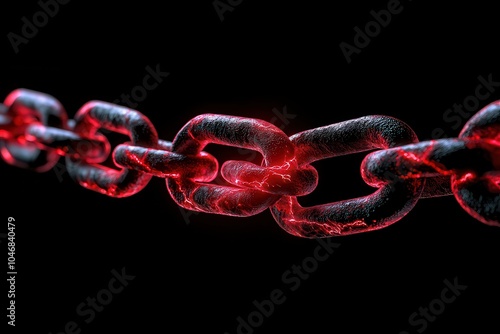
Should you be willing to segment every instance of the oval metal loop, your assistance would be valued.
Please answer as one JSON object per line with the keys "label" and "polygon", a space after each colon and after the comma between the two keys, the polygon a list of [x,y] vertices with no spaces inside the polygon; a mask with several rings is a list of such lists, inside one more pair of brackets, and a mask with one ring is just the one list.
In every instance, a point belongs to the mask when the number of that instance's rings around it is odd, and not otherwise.
{"label": "oval metal loop", "polygon": [[26,131],[27,127],[33,124],[38,124],[62,129],[66,129],[68,118],[65,110],[57,99],[47,94],[26,89],[17,89],[9,94],[4,101],[5,108],[2,108],[3,116],[3,121],[0,122],[0,154],[4,161],[12,165],[33,170],[39,172],[44,172],[49,170],[56,165],[60,157],[55,150],[48,148],[42,150],[33,143],[26,140]]}
{"label": "oval metal loop", "polygon": [[[91,101],[82,106],[75,116],[74,132],[83,137],[99,140],[98,130],[102,128],[129,136],[133,145],[156,148],[158,141],[158,136],[155,128],[147,117],[135,110],[100,101]],[[66,160],[67,170],[71,177],[83,187],[114,197],[124,197],[133,195],[143,189],[153,176],[140,171],[123,168],[118,170],[97,164],[93,164],[78,158],[67,156]]]}
{"label": "oval metal loop", "polygon": [[457,200],[464,210],[476,219],[488,225],[496,226],[500,226],[500,100],[488,105],[482,109],[469,120],[465,125],[459,136],[459,138],[472,140],[476,145],[490,152],[490,160],[493,166],[490,171],[484,172],[480,171],[472,172],[458,173],[452,176],[451,180],[452,190]]}
{"label": "oval metal loop", "polygon": [[[263,156],[263,165],[269,167],[282,166],[295,160],[295,154],[294,147],[287,136],[278,128],[272,124],[261,120],[227,115],[205,114],[196,117],[189,121],[177,134],[172,145],[172,152],[183,155],[198,155],[206,145],[211,143],[238,147],[259,151]],[[236,216],[250,216],[264,211],[278,199],[280,195],[274,195],[255,189],[198,183],[182,176],[179,178],[172,178],[167,180],[167,185],[170,195],[178,205],[190,210]]]}
{"label": "oval metal loop", "polygon": [[[418,200],[423,189],[424,184],[423,180],[396,180],[392,182],[382,182],[376,186],[380,188],[374,193],[367,196],[309,207],[302,207],[295,196],[284,196],[271,207],[271,213],[280,226],[286,231],[296,236],[311,238],[337,236],[372,231],[386,227],[404,217],[414,206]],[[302,166],[318,160],[375,149],[384,149],[419,141],[411,128],[403,122],[391,117],[374,115],[347,121],[298,133],[289,138],[295,146],[298,163]]]}

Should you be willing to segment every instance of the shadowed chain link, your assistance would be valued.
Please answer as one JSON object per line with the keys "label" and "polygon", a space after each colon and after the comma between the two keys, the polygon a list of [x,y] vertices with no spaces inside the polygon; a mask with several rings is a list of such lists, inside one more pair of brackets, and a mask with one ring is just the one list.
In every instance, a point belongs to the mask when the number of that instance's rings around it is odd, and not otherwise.
{"label": "shadowed chain link", "polygon": [[[82,106],[73,119],[69,119],[60,102],[50,95],[26,89],[18,89],[9,94],[0,106],[0,157],[8,164],[41,172],[53,169],[63,155],[69,175],[81,186],[112,197],[127,197],[141,191],[154,176],[164,178],[170,195],[179,206],[193,211],[234,216],[252,216],[269,208],[276,222],[286,231],[296,236],[308,238],[339,236],[382,229],[403,218],[416,204],[420,198],[453,195],[465,211],[482,223],[500,227],[500,101],[487,105],[468,121],[458,138],[443,139],[419,142],[416,134],[407,124],[390,116],[372,115],[304,131],[290,137],[271,123],[258,119],[216,114],[202,114],[188,121],[171,142],[159,139],[156,129],[146,116],[135,110],[102,101],[91,101]],[[303,208],[296,198],[313,192],[318,183],[318,171],[310,164],[315,161],[371,150],[363,160],[360,170],[364,181],[377,190],[366,196]],[[203,150],[208,144],[224,145],[257,151],[263,156],[262,164],[258,165],[245,161],[227,161],[220,167],[220,174],[229,185],[211,184],[219,173],[219,164],[216,158]],[[126,135],[131,141],[116,146],[113,151],[102,129]],[[111,152],[115,169],[103,165]]]}

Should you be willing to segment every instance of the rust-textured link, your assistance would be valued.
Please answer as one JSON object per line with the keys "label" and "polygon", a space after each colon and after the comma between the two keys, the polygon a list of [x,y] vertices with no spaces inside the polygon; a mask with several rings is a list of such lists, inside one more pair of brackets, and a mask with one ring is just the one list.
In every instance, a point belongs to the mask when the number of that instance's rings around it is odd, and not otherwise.
{"label": "rust-textured link", "polygon": [[[118,197],[131,196],[144,188],[153,176],[164,178],[170,195],[177,204],[186,209],[209,213],[236,216],[252,216],[269,208],[278,225],[292,235],[308,238],[340,236],[377,230],[386,227],[403,218],[416,204],[419,199],[453,195],[465,211],[482,223],[500,227],[500,101],[487,105],[469,120],[457,138],[419,142],[417,136],[407,124],[393,117],[372,115],[304,131],[289,137],[276,126],[259,119],[213,114],[200,115],[188,121],[170,142],[159,139],[156,130],[147,117],[137,111],[101,101],[89,101],[69,121],[64,109],[57,99],[49,95],[25,89],[18,89],[11,93],[0,106],[0,157],[9,164],[42,172],[53,168],[61,156],[65,156],[67,169],[72,178],[82,186],[109,196]],[[297,198],[313,192],[318,183],[318,174],[311,162],[359,152],[367,152],[360,169],[364,182],[377,189],[371,195],[303,208]],[[209,144],[225,145],[258,151],[264,157],[261,166],[245,161],[226,161],[220,168],[220,175],[230,185],[221,185],[212,183],[219,174],[219,161],[203,149]],[[112,150],[101,128],[130,136],[130,142],[119,144]],[[103,165],[111,153],[116,169]]]}
{"label": "rust-textured link", "polygon": [[54,167],[60,157],[54,149],[38,149],[35,144],[27,141],[27,127],[34,123],[63,129],[66,128],[68,118],[66,112],[59,101],[53,97],[45,94],[25,89],[19,89],[10,93],[4,101],[4,107],[0,111],[3,117],[3,124],[0,125],[0,154],[4,161],[12,165],[41,172],[49,170]]}
{"label": "rust-textured link", "polygon": [[[382,228],[400,219],[412,209],[418,200],[424,186],[423,180],[415,179],[411,180],[396,180],[392,182],[381,182],[375,186],[380,188],[372,194],[367,196],[305,208],[300,205],[295,196],[283,196],[271,209],[272,214],[280,226],[291,234],[308,237],[320,237],[332,235],[343,235]],[[300,165],[305,165],[323,159],[375,149],[382,149],[417,142],[417,137],[413,130],[399,120],[385,116],[368,116],[302,132],[294,135],[290,138],[297,150],[297,159]]]}
{"label": "rust-textured link", "polygon": [[460,139],[467,140],[473,142],[467,148],[474,149],[478,148],[485,151],[481,157],[487,161],[489,167],[482,170],[470,170],[466,173],[454,174],[451,177],[452,189],[455,196],[461,206],[470,214],[477,219],[489,225],[500,226],[500,125],[500,103],[497,102],[488,106],[480,113],[474,116],[465,126],[459,136]]}
{"label": "rust-textured link", "polygon": [[[260,172],[256,172],[251,175],[258,187],[254,187],[248,180],[249,176],[238,166],[234,164],[227,167],[233,161],[228,161],[223,169],[227,168],[231,177],[227,180],[240,187],[233,187],[201,183],[192,180],[181,173],[180,177],[167,179],[168,190],[171,196],[177,204],[187,209],[211,213],[217,213],[236,216],[248,216],[262,212],[279,199],[281,191],[276,189],[280,188],[293,192],[304,188],[305,194],[317,185],[317,172],[309,170],[299,171],[296,163],[294,146],[289,139],[279,128],[265,121],[233,116],[205,114],[195,117],[184,126],[175,137],[171,148],[174,153],[185,155],[198,155],[208,143],[213,143],[250,149],[259,151],[263,156],[263,167]],[[295,183],[299,183],[300,187],[289,187]],[[238,173],[244,181],[239,182]]]}
{"label": "rust-textured link", "polygon": [[[91,138],[95,137],[98,130],[102,128],[129,136],[132,144],[154,148],[158,147],[158,136],[156,130],[147,117],[136,111],[109,103],[98,101],[90,101],[77,112],[75,119],[74,132],[78,135]],[[71,177],[84,187],[114,197],[124,197],[132,195],[143,189],[153,176],[141,171],[124,168],[117,170],[98,164],[93,164],[79,157],[66,156],[67,170]]]}

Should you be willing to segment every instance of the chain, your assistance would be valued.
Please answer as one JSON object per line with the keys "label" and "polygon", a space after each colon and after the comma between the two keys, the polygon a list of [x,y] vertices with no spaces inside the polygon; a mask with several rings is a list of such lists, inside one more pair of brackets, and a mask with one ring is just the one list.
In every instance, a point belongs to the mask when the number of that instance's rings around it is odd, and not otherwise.
{"label": "chain", "polygon": [[[159,139],[156,129],[147,117],[135,110],[100,101],[89,101],[70,120],[60,102],[50,95],[26,89],[19,89],[10,93],[0,107],[0,155],[6,163],[40,172],[49,171],[64,156],[67,170],[72,179],[85,188],[113,197],[126,197],[141,191],[154,176],[166,179],[169,194],[178,205],[188,210],[232,216],[251,216],[268,209],[278,224],[286,231],[296,236],[309,238],[339,236],[382,229],[403,218],[415,205],[420,198],[453,195],[464,210],[480,222],[493,226],[500,226],[500,101],[487,105],[469,120],[457,138],[443,139],[419,142],[415,133],[407,124],[393,117],[372,115],[304,131],[289,137],[273,124],[257,119],[215,114],[202,114],[188,121],[171,142]],[[296,198],[311,193],[318,185],[318,172],[310,163],[319,160],[371,150],[361,163],[361,174],[365,182],[377,190],[367,196],[303,208]],[[215,157],[203,150],[207,144],[226,145],[258,151],[264,156],[261,166],[245,161],[226,161],[220,168],[221,175],[230,185],[211,184],[219,172],[219,164]],[[129,136],[131,141],[118,145],[113,151],[103,129]],[[103,165],[111,152],[116,169]]]}

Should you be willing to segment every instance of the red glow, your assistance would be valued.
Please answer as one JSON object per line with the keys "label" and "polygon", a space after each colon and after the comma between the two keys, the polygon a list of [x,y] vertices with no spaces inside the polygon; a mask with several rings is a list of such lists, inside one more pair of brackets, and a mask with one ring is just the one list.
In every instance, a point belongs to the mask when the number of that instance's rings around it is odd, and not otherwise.
{"label": "red glow", "polygon": [[59,158],[57,151],[51,149],[41,150],[39,146],[31,142],[27,136],[26,132],[29,125],[38,124],[53,125],[61,128],[65,127],[67,120],[66,112],[59,102],[53,97],[45,94],[25,89],[18,89],[9,94],[4,101],[6,111],[0,126],[0,136],[5,142],[3,148],[0,152],[3,159],[9,164],[42,172],[49,170],[56,164]]}
{"label": "red glow", "polygon": [[237,161],[227,161],[222,167],[222,176],[229,182],[237,186],[248,188],[256,189],[275,194],[284,195],[305,195],[310,193],[317,187],[318,177],[316,169],[309,165],[303,167],[299,167],[295,158],[278,166],[258,166],[249,162]]}
{"label": "red glow", "polygon": [[[196,117],[187,123],[177,134],[172,145],[172,153],[190,156],[195,156],[200,154],[205,146],[210,143],[226,145],[256,150],[263,155],[263,166],[257,166],[248,162],[230,161],[226,162],[222,169],[223,178],[236,185],[234,187],[205,184],[190,180],[182,173],[179,179],[175,178],[166,181],[171,196],[179,206],[192,210],[238,216],[244,216],[253,215],[263,211],[279,199],[280,191],[284,192],[297,191],[297,187],[304,183],[300,178],[307,174],[310,179],[314,173],[310,168],[300,172],[295,161],[295,149],[289,138],[278,128],[272,124],[261,120],[226,115],[206,114]],[[316,179],[311,182],[315,186]],[[292,180],[297,176],[297,181]]]}
{"label": "red glow", "polygon": [[[99,140],[97,131],[102,128],[128,135],[131,139],[133,144],[156,148],[158,144],[158,136],[156,130],[147,117],[134,110],[99,101],[89,101],[76,113],[74,131],[79,136]],[[66,160],[69,174],[83,187],[114,197],[125,197],[133,195],[143,189],[153,176],[140,171],[124,168],[117,170],[83,160],[81,158],[68,156]]]}
{"label": "red glow", "polygon": [[[468,121],[458,138],[418,142],[417,136],[408,125],[392,117],[373,115],[304,131],[289,137],[273,124],[258,119],[216,114],[204,114],[191,119],[176,135],[173,142],[159,140],[156,130],[147,117],[137,111],[101,101],[89,101],[77,112],[74,120],[68,120],[64,109],[56,99],[46,94],[20,89],[11,93],[0,107],[0,155],[7,163],[41,172],[51,169],[61,156],[65,156],[68,174],[82,186],[108,196],[119,197],[129,196],[142,190],[153,176],[165,178],[169,194],[178,205],[190,210],[233,216],[252,216],[269,208],[278,225],[293,235],[308,238],[339,236],[376,230],[386,227],[403,218],[416,204],[419,199],[453,194],[459,203],[471,216],[488,225],[500,226],[500,101],[488,105]],[[318,160],[377,149],[367,155],[361,164],[361,174],[366,183],[378,189],[367,196],[302,208],[296,197],[312,193],[318,184],[318,173],[311,163]],[[219,166],[217,159],[203,150],[207,144],[225,145],[257,151],[264,157],[261,166],[245,161],[226,161],[219,172],[231,186],[210,184],[218,176]],[[98,130],[105,129],[130,136],[130,142],[118,145],[112,152],[117,169],[101,166],[111,151],[109,142]],[[334,174],[342,178],[342,170],[334,170]]]}

